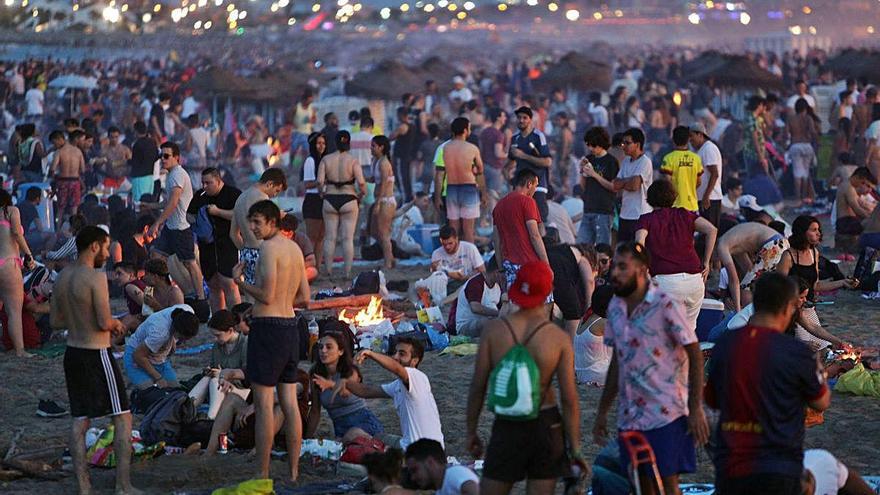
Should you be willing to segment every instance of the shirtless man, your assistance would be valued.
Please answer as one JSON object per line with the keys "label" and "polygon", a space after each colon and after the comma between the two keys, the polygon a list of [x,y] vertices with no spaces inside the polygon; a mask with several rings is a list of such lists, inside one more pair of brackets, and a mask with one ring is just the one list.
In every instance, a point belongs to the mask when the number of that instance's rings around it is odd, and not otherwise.
{"label": "shirtless man", "polygon": [[842,181],[838,187],[836,198],[837,211],[836,234],[851,235],[855,236],[861,234],[863,230],[862,221],[870,216],[872,211],[860,200],[860,196],[869,192],[876,184],[876,180],[872,173],[865,167],[858,167],[851,175],[848,180]]}
{"label": "shirtless man", "polygon": [[[257,264],[259,257],[260,240],[256,237],[248,227],[250,207],[260,201],[273,198],[287,189],[287,179],[282,170],[277,168],[269,168],[262,175],[259,181],[240,195],[235,203],[230,229],[230,237],[239,251],[239,261],[244,263],[244,271],[245,281],[249,284],[254,285]],[[243,294],[244,298],[250,296]]]}
{"label": "shirtless man", "polygon": [[[729,279],[728,289],[733,300],[736,312],[742,310],[741,289],[747,289],[752,282],[761,274],[766,271],[772,271],[780,261],[783,252],[789,248],[788,240],[774,229],[761,223],[753,222],[746,222],[735,226],[726,232],[718,241],[716,253],[722,265],[727,271]],[[742,271],[747,274],[741,282],[737,271],[737,264],[742,267]],[[753,265],[752,261],[753,257],[757,259]]]}
{"label": "shirtless man", "polygon": [[81,180],[85,171],[85,160],[82,152],[76,144],[84,139],[85,133],[80,130],[75,130],[70,133],[68,141],[55,153],[51,166],[50,173],[54,178],[57,201],[56,222],[60,226],[68,216],[76,213],[82,197],[82,184]]}
{"label": "shirtless man", "polygon": [[475,221],[480,215],[480,207],[487,206],[487,198],[483,173],[483,164],[479,148],[467,141],[470,131],[470,122],[465,117],[458,117],[451,123],[452,139],[445,144],[443,152],[445,167],[440,174],[445,174],[448,184],[446,210],[449,224],[462,234],[462,239],[473,244],[475,235]]}
{"label": "shirtless man", "polygon": [[[77,261],[63,270],[59,276],[51,302],[50,321],[54,329],[67,328],[69,332],[64,360],[64,368],[73,424],[70,440],[70,448],[80,494],[92,493],[86,460],[85,435],[90,425],[90,419],[112,416],[115,429],[114,452],[131,452],[131,416],[123,378],[110,350],[112,336],[125,334],[125,325],[111,316],[107,279],[102,267],[109,255],[109,234],[96,226],[86,226],[76,236],[78,254]],[[130,485],[130,455],[117,455],[115,490],[117,494],[140,493]]]}
{"label": "shirtless man", "polygon": [[[504,319],[487,321],[483,329],[468,398],[467,413],[467,448],[476,459],[485,453],[477,429],[491,372],[516,342],[524,345],[539,368],[541,404],[537,419],[521,421],[496,417],[485,459],[481,489],[482,494],[508,494],[515,483],[527,477],[527,493],[553,493],[558,478],[568,474],[570,461],[577,463],[586,474],[587,468],[580,453],[580,412],[574,374],[574,353],[571,338],[563,329],[547,320],[548,315],[544,302],[553,289],[553,273],[544,261],[532,261],[523,266],[509,291],[509,298],[521,309]],[[561,414],[557,406],[556,392],[551,387],[555,377],[558,382],[561,395]],[[533,449],[521,449],[521,445],[533,445]]]}
{"label": "shirtless man", "polygon": [[293,307],[306,304],[310,296],[310,291],[301,250],[294,242],[279,234],[280,210],[271,200],[262,200],[252,205],[247,212],[251,234],[260,244],[254,284],[243,280],[247,262],[241,261],[233,270],[233,279],[242,292],[255,300],[250,326],[246,376],[251,383],[254,396],[256,428],[256,447],[260,479],[269,478],[270,453],[273,437],[274,403],[273,388],[277,388],[278,396],[285,419],[285,431],[291,481],[296,481],[298,474],[298,464],[302,439],[302,425],[296,397],[297,365],[300,353],[300,347],[297,320]]}
{"label": "shirtless man", "polygon": [[108,142],[102,147],[100,158],[105,176],[104,185],[113,188],[119,188],[127,175],[127,171],[128,163],[132,156],[131,148],[120,142],[121,130],[116,127],[110,127],[108,131]]}

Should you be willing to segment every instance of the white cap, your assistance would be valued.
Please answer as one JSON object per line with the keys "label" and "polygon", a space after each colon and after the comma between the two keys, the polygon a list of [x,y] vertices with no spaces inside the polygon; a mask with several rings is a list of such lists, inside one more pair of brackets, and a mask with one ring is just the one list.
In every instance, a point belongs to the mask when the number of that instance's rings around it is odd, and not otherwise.
{"label": "white cap", "polygon": [[465,80],[460,76],[455,76],[453,79],[453,84],[465,84]]}
{"label": "white cap", "polygon": [[738,201],[738,205],[741,209],[746,208],[750,209],[756,212],[763,212],[764,210],[757,202],[756,196],[752,195],[742,195]]}

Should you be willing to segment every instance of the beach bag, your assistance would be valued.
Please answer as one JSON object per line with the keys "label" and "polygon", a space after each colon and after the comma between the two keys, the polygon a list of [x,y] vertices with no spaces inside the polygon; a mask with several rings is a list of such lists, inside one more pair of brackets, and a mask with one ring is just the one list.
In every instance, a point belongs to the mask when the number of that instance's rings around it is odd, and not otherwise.
{"label": "beach bag", "polygon": [[207,210],[209,205],[199,208],[197,216],[193,227],[193,231],[195,234],[199,243],[204,243],[206,244],[214,242],[214,228]]}
{"label": "beach bag", "polygon": [[163,441],[168,445],[178,445],[183,426],[191,423],[195,420],[196,414],[195,408],[191,399],[185,391],[175,390],[151,406],[142,420],[140,427],[140,433],[145,443],[152,444]]}
{"label": "beach bag", "polygon": [[383,453],[386,448],[385,444],[381,441],[375,438],[362,436],[354,439],[351,443],[347,445],[339,461],[354,464],[361,464],[365,455],[371,453]]}
{"label": "beach bag", "polygon": [[541,394],[540,374],[537,364],[526,347],[529,340],[544,326],[550,323],[549,321],[542,323],[520,344],[513,330],[506,318],[502,318],[514,341],[513,347],[505,354],[492,371],[489,378],[488,403],[488,409],[503,419],[524,421],[535,419],[540,411]]}

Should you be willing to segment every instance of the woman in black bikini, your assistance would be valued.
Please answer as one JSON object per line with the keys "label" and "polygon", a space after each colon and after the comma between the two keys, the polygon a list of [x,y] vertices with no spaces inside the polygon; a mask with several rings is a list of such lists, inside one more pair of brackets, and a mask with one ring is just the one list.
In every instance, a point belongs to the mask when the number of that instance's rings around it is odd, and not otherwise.
{"label": "woman in black bikini", "polygon": [[[790,247],[782,256],[781,260],[777,266],[776,271],[786,275],[796,276],[805,281],[810,288],[807,296],[808,302],[800,311],[800,323],[802,327],[814,336],[840,347],[849,346],[844,341],[829,333],[822,327],[814,306],[816,300],[815,291],[829,291],[844,288],[854,288],[858,286],[858,281],[849,278],[837,281],[819,281],[819,258],[818,248],[823,237],[819,220],[813,216],[801,215],[795,219],[792,225],[792,234],[789,239]],[[810,343],[820,343],[817,339],[804,335],[796,335],[799,339],[806,340]]]}
{"label": "woman in black bikini", "polygon": [[[325,226],[325,235],[323,243],[323,251],[327,275],[332,277],[332,268],[338,230],[341,238],[345,268],[345,276],[350,279],[354,252],[354,236],[357,224],[359,209],[359,202],[367,188],[361,166],[356,158],[350,154],[351,140],[349,132],[343,130],[337,133],[336,140],[337,151],[325,156],[318,167],[318,190],[324,193],[323,213]],[[359,188],[355,190],[355,182]]]}

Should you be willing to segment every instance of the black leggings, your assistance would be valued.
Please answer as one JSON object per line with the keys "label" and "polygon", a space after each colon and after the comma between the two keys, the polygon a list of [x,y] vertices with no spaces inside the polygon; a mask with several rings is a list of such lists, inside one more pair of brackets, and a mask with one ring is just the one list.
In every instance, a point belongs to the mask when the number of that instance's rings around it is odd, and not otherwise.
{"label": "black leggings", "polygon": [[409,202],[413,199],[412,186],[412,173],[411,160],[407,156],[401,157],[398,156],[394,158],[397,170],[396,175],[398,188],[404,197],[404,203]]}

